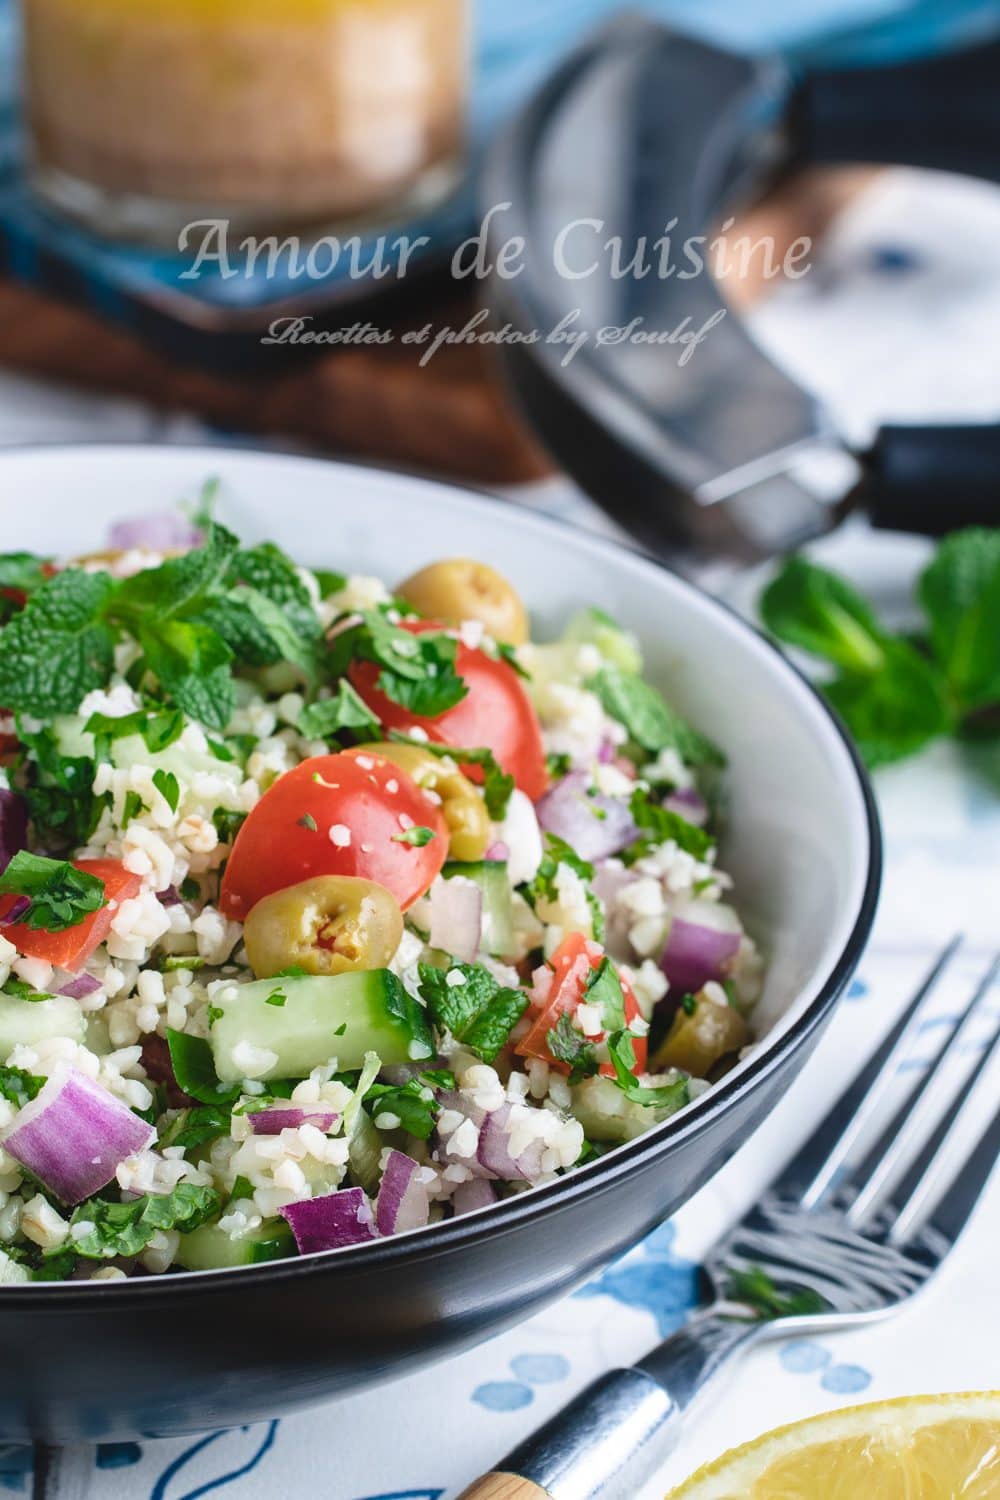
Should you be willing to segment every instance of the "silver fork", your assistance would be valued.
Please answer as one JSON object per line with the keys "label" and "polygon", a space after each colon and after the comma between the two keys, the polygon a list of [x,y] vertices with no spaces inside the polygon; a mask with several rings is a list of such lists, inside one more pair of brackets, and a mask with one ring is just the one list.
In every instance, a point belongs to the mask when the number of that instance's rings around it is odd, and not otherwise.
{"label": "silver fork", "polygon": [[[630,1500],[674,1446],[685,1415],[704,1386],[734,1354],[765,1338],[839,1329],[884,1318],[906,1304],[940,1268],[965,1226],[1000,1155],[1000,1110],[996,1113],[926,1216],[942,1154],[965,1110],[949,1108],[927,1135],[933,1084],[941,1066],[967,1043],[1000,968],[1000,954],[994,959],[932,1061],[856,1168],[848,1166],[849,1155],[877,1113],[923,1020],[932,989],[961,944],[957,937],[944,950],[883,1042],[845,1090],[799,1152],[768,1187],[762,1199],[708,1255],[705,1267],[713,1298],[635,1367],[609,1371],[462,1495],[461,1500]],[[1000,1049],[998,1028],[965,1083],[966,1100]]]}

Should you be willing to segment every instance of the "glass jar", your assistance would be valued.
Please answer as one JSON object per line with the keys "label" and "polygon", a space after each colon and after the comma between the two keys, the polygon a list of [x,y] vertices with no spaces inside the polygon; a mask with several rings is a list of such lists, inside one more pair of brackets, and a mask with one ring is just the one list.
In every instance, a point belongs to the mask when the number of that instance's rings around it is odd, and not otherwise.
{"label": "glass jar", "polygon": [[175,242],[181,226],[198,217],[228,218],[234,229],[250,230],[394,218],[440,196],[453,184],[460,166],[468,74],[468,0],[22,0],[30,135],[35,185],[46,198],[98,230]]}

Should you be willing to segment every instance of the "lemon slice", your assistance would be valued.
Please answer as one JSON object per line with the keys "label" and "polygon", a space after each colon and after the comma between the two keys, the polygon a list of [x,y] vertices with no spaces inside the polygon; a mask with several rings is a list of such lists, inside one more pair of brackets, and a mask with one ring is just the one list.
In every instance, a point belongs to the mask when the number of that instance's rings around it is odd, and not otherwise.
{"label": "lemon slice", "polygon": [[906,1398],[836,1411],[778,1429],[728,1453],[702,1469],[670,1493],[666,1500],[957,1500],[997,1500],[1000,1495],[1000,1391]]}

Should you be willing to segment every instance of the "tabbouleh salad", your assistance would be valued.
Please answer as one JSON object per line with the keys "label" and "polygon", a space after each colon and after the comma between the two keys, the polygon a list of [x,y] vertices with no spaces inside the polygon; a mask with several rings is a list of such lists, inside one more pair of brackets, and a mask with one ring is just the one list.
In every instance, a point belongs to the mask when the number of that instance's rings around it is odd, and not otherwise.
{"label": "tabbouleh salad", "polygon": [[748,1043],[761,962],[727,896],[732,881],[716,867],[716,809],[724,756],[645,682],[637,640],[597,609],[582,608],[555,644],[533,644],[520,597],[491,567],[463,559],[434,563],[390,591],[380,580],[302,567],[270,543],[244,546],[203,507],[195,516],[150,516],[114,527],[106,552],[65,564],[19,552],[0,559],[0,1283],[99,1280],[248,1264],[362,1243],[472,1211],[555,1178],[668,1118],[711,1085]]}

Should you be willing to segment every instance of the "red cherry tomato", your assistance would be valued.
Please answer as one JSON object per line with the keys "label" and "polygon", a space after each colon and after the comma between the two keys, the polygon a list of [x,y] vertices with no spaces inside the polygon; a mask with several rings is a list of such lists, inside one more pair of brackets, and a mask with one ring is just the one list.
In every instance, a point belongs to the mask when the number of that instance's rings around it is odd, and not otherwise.
{"label": "red cherry tomato", "polygon": [[56,967],[73,973],[81,968],[100,943],[107,938],[117,910],[123,902],[136,896],[141,888],[140,878],[126,869],[118,860],[98,859],[72,862],[77,869],[95,876],[103,882],[106,904],[76,925],[57,932],[29,928],[22,924],[3,925],[4,918],[21,898],[11,893],[0,897],[0,930],[22,956],[42,959]]}
{"label": "red cherry tomato", "polygon": [[[261,898],[315,876],[332,875],[360,877],[382,885],[392,892],[403,910],[424,894],[441,869],[447,855],[448,832],[439,806],[396,765],[376,755],[334,754],[310,758],[279,778],[250,813],[238,834],[223,878],[220,905],[226,916],[242,921]],[[399,838],[413,827],[430,828],[435,836],[422,847]]]}
{"label": "red cherry tomato", "polygon": [[[555,1027],[561,1014],[574,1012],[583,1000],[591,973],[599,967],[605,955],[601,946],[577,932],[567,936],[549,961],[553,971],[552,980],[545,999],[535,1016],[531,1029],[513,1049],[519,1056],[539,1058],[560,1072],[570,1073],[569,1065],[553,1057],[548,1046],[548,1032]],[[623,992],[625,1021],[628,1027],[640,1016],[638,1002],[627,980],[619,973]],[[636,1062],[632,1071],[638,1075],[645,1070],[647,1058],[647,1037],[632,1037]],[[605,1061],[598,1070],[605,1076],[616,1076],[613,1064]],[[596,1043],[605,1040],[605,1033],[589,1038]]]}
{"label": "red cherry tomato", "polygon": [[[503,771],[514,777],[517,786],[534,802],[544,795],[548,782],[544,747],[538,717],[516,672],[505,660],[495,659],[482,650],[469,648],[459,641],[455,668],[469,689],[465,699],[436,717],[415,715],[386,696],[376,685],[381,669],[377,664],[364,661],[353,663],[348,674],[354,687],[386,728],[407,733],[420,726],[434,742],[461,748],[489,747]],[[415,633],[445,628],[437,623],[406,621],[402,627]],[[470,767],[467,772],[473,779],[482,780],[478,768]]]}

